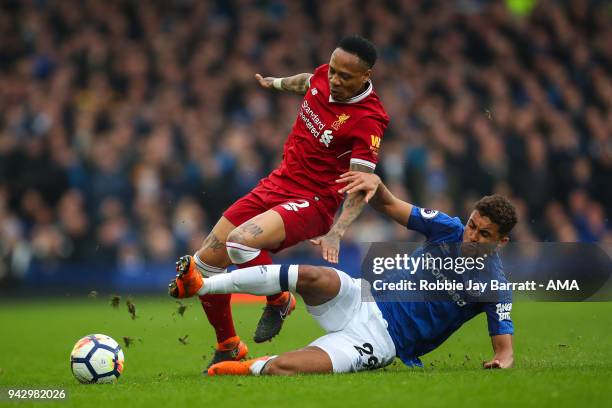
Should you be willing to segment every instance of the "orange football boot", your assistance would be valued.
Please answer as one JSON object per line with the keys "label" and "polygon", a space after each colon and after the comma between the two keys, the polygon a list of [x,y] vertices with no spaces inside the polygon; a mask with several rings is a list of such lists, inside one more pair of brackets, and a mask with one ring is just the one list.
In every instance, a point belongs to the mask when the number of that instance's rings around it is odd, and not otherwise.
{"label": "orange football boot", "polygon": [[267,356],[264,356],[262,357],[248,360],[244,361],[226,361],[215,364],[211,366],[208,370],[208,376],[221,375],[252,375],[250,369],[253,364],[258,361],[267,360],[271,357]]}
{"label": "orange football boot", "polygon": [[170,296],[177,298],[186,298],[194,296],[199,291],[203,284],[203,278],[200,272],[196,268],[191,255],[185,255],[176,262],[176,269],[177,273],[176,277],[168,286],[168,292]]}

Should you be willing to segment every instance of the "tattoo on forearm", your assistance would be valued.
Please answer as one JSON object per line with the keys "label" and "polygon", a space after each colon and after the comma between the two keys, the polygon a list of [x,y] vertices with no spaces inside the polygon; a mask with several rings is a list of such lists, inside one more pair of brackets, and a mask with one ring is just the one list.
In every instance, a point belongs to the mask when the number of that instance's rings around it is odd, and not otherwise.
{"label": "tattoo on forearm", "polygon": [[225,243],[221,241],[216,237],[214,233],[211,232],[204,241],[202,245],[204,249],[212,249],[214,253],[215,252],[219,250],[225,250]]}
{"label": "tattoo on forearm", "polygon": [[294,92],[301,94],[305,94],[308,88],[307,83],[312,74],[305,73],[301,73],[303,74],[298,74],[293,76],[284,78],[281,82],[281,86],[283,90]]}
{"label": "tattoo on forearm", "polygon": [[[332,228],[332,231],[336,232],[342,235],[348,227],[359,215],[362,211],[365,205],[365,194],[362,192],[358,192],[347,195],[344,202],[340,216]],[[363,165],[353,163],[349,166],[351,171],[359,171],[367,173],[372,173],[374,169]]]}
{"label": "tattoo on forearm", "polygon": [[348,195],[343,205],[341,213],[337,221],[332,228],[333,231],[343,234],[351,223],[357,218],[362,211],[365,205],[364,194],[360,192],[354,193]]}

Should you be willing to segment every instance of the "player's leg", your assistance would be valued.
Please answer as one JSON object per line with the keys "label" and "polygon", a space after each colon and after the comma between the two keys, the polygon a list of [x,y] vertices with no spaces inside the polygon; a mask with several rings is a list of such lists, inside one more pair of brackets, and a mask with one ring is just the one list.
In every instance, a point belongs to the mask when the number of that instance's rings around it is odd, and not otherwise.
{"label": "player's leg", "polygon": [[[204,241],[201,248],[192,256],[188,255],[182,257],[177,263],[177,271],[181,277],[174,280],[171,284],[170,293],[175,297],[188,297],[196,294],[201,285],[202,276],[208,277],[227,272],[225,268],[231,264],[225,248],[226,236],[236,227],[223,216],[217,223]],[[199,296],[200,302],[209,322],[215,331],[217,342],[215,353],[208,366],[227,360],[238,360],[246,356],[248,348],[240,339],[236,333],[232,316],[231,303],[231,294],[210,294]]]}
{"label": "player's leg", "polygon": [[271,259],[267,249],[277,249],[285,239],[285,227],[282,217],[276,212],[272,210],[268,210],[251,218],[229,232],[225,244],[228,257],[233,264],[240,268],[245,268],[251,266],[270,264]]}
{"label": "player's leg", "polygon": [[[233,262],[242,267],[267,264],[272,263],[268,253],[259,248],[265,248],[275,251],[292,246],[299,242],[324,234],[328,230],[332,220],[321,207],[321,202],[315,198],[311,200],[306,199],[288,200],[284,195],[282,201],[271,209],[245,222],[229,234],[227,244],[228,253]],[[263,342],[271,339],[280,332],[287,313],[293,310],[295,301],[287,292],[268,294],[266,307],[258,323],[254,338],[255,342]]]}
{"label": "player's leg", "polygon": [[[305,299],[309,312],[328,333],[315,341],[305,348],[278,356],[264,357],[244,362],[224,362],[210,367],[209,375],[288,375],[302,373],[341,373],[368,370],[382,367],[392,362],[395,356],[395,347],[386,328],[386,324],[376,304],[372,302],[362,302],[360,280],[355,280],[344,273],[331,268],[293,265],[289,268],[281,267],[278,279],[292,291],[305,294]],[[227,282],[224,290],[233,285],[234,289],[258,287],[254,289],[259,295],[277,289],[275,285],[277,266],[260,267],[261,275],[269,275],[255,283],[252,278],[253,273],[238,276],[238,281],[231,284]],[[223,287],[216,277],[212,280],[206,280],[212,290]],[[286,278],[282,269],[288,270]],[[296,269],[299,277],[295,278]]]}
{"label": "player's leg", "polygon": [[[228,255],[234,264],[241,268],[259,265],[271,264],[272,260],[267,249],[273,250],[278,248],[286,238],[284,221],[278,212],[271,209],[247,221],[229,233],[226,245]],[[267,294],[266,306],[258,323],[254,337],[254,341],[258,343],[270,340],[281,331],[284,319],[295,307],[295,299],[287,292]]]}
{"label": "player's leg", "polygon": [[208,371],[208,375],[282,375],[305,374],[321,374],[334,372],[332,362],[328,354],[319,348],[310,346],[299,350],[287,352],[277,356],[267,356],[251,360],[236,362],[224,362],[211,366]]}
{"label": "player's leg", "polygon": [[301,265],[284,265],[263,265],[240,269],[236,270],[229,274],[218,275],[203,279],[203,283],[198,293],[201,295],[208,294],[243,293],[257,295],[266,295],[283,291],[287,291],[300,294],[309,308],[322,306],[339,295],[341,287],[341,280],[336,269],[321,266]]}
{"label": "player's leg", "polygon": [[[216,293],[230,291],[234,293],[247,293],[263,295],[280,290],[287,290],[301,295],[308,307],[321,307],[338,296],[341,284],[339,276],[334,269],[325,267],[304,265],[268,265],[237,270],[226,276],[218,276],[205,280],[204,289]],[[302,349],[281,354],[280,356],[265,357],[239,362],[224,362],[211,366],[208,371],[208,375],[290,375],[299,373],[308,374],[333,372],[332,361],[328,353],[316,346],[309,346]]]}
{"label": "player's leg", "polygon": [[211,276],[226,272],[226,268],[231,265],[231,261],[228,256],[225,247],[226,236],[236,227],[224,217],[221,217],[212,230],[203,242],[202,246],[193,256],[189,255],[181,257],[177,263],[177,278],[171,284],[169,291],[171,296],[179,298],[187,298],[195,295],[201,285],[201,276]]}
{"label": "player's leg", "polygon": [[[228,256],[225,245],[228,235],[231,231],[251,218],[267,210],[269,206],[266,202],[266,189],[260,184],[251,191],[227,209],[204,242],[202,248],[193,256],[182,257],[177,265],[178,277],[170,284],[169,292],[172,296],[179,297],[193,296],[201,286],[202,276],[210,276],[223,273],[231,261]],[[229,294],[209,295],[201,294],[200,300],[210,322],[215,329],[217,336],[217,350],[213,358],[213,362],[225,359],[238,359],[246,354],[246,346],[240,342],[235,333],[232,319]],[[190,282],[188,291],[182,290],[183,281]]]}

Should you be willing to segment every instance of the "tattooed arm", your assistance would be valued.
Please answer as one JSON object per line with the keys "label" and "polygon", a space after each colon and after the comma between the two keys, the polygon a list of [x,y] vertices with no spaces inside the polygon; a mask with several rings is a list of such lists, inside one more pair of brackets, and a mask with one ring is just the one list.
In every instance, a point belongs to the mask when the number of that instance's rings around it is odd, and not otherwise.
{"label": "tattooed arm", "polygon": [[[361,191],[357,191],[347,194],[343,204],[342,210],[340,215],[328,233],[324,236],[311,240],[312,244],[321,245],[322,255],[325,260],[332,263],[338,263],[339,247],[340,240],[345,233],[348,227],[359,215],[362,211],[366,203],[364,199],[366,194]],[[350,171],[354,171],[368,173],[373,173],[373,168],[354,163],[350,165]]]}
{"label": "tattooed arm", "polygon": [[[303,95],[306,93],[309,87],[309,81],[313,74],[307,73],[302,73],[292,76],[283,78],[267,77],[263,78],[260,74],[256,74],[255,77],[259,82],[262,87],[269,89],[275,88],[280,90],[294,92]],[[274,80],[278,81],[275,87]],[[280,89],[276,87],[280,85]]]}

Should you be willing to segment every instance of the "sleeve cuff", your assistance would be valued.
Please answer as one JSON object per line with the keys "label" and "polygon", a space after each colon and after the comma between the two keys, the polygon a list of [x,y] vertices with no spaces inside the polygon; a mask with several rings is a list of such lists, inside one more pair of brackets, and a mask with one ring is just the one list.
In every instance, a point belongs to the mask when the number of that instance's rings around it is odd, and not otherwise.
{"label": "sleeve cuff", "polygon": [[351,164],[357,164],[366,166],[372,169],[375,169],[377,164],[363,159],[353,158],[351,158],[350,161]]}

